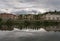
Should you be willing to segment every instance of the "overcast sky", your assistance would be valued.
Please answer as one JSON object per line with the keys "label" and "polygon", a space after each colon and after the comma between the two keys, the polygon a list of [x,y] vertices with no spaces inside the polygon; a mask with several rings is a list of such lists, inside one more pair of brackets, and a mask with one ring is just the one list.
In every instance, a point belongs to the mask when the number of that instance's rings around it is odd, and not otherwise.
{"label": "overcast sky", "polygon": [[60,10],[60,0],[0,0],[0,7],[1,11],[10,12],[12,12],[16,10],[37,10],[43,12],[51,10]]}

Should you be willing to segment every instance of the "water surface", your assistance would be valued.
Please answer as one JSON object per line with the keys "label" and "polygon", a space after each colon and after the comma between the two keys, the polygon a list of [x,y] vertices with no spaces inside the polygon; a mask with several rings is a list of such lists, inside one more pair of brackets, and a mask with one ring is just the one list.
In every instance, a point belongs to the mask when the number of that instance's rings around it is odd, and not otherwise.
{"label": "water surface", "polygon": [[28,30],[24,31],[26,30],[21,31],[17,30],[19,31],[15,30],[13,31],[0,31],[0,41],[60,41],[60,32],[52,32],[54,31],[50,32],[48,32],[44,31],[46,32],[36,31],[32,31]]}

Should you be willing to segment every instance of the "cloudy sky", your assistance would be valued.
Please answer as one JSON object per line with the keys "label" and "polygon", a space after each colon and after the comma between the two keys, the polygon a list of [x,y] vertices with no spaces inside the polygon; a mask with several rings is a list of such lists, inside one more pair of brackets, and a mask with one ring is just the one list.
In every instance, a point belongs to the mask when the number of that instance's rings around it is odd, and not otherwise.
{"label": "cloudy sky", "polygon": [[24,10],[28,11],[35,10],[42,12],[45,12],[51,10],[49,11],[54,10],[60,10],[60,0],[0,0],[0,12],[14,12]]}

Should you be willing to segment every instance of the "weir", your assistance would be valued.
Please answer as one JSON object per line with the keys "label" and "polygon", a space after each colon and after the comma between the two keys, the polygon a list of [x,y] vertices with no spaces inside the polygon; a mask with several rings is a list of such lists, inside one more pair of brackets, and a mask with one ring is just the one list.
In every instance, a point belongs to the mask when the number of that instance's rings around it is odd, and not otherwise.
{"label": "weir", "polygon": [[21,30],[17,28],[14,28],[13,32],[14,31],[21,31],[32,32],[48,32],[43,28],[41,28],[37,30],[29,29],[23,29]]}
{"label": "weir", "polygon": [[59,31],[60,31],[60,28],[56,27],[43,27],[45,28],[35,29],[30,29],[26,28],[28,29],[23,29],[21,30],[17,28],[14,28],[13,32],[14,31],[21,31],[32,32],[40,32],[38,31],[43,32],[49,31],[47,32],[52,31],[56,31],[54,32]]}

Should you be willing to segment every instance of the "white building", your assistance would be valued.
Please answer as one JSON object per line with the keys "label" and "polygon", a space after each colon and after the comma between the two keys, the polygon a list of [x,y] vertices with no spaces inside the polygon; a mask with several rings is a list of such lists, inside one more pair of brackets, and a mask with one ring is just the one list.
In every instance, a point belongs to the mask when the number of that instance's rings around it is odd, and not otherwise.
{"label": "white building", "polygon": [[58,14],[52,14],[48,13],[48,14],[43,15],[43,19],[46,20],[60,20],[60,15]]}

